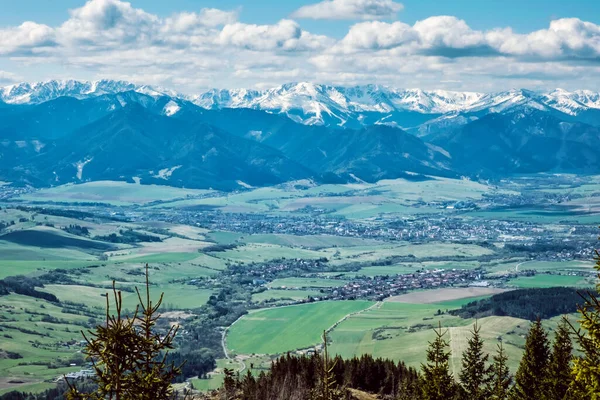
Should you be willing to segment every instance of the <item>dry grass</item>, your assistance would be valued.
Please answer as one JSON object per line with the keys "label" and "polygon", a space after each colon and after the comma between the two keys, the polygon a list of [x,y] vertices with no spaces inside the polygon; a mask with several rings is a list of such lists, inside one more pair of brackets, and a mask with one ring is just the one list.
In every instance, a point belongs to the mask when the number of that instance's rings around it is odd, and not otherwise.
{"label": "dry grass", "polygon": [[468,287],[464,288],[445,288],[422,291],[418,291],[389,298],[385,301],[418,304],[428,304],[461,299],[475,297],[497,294],[507,291],[506,289],[475,287]]}

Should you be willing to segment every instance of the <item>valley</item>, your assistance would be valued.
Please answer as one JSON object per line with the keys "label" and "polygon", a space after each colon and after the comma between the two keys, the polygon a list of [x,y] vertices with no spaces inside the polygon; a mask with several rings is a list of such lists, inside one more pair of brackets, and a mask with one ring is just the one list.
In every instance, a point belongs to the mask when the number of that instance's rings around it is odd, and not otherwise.
{"label": "valley", "polygon": [[[401,178],[375,182],[319,184],[305,179],[271,186],[227,191],[181,188],[114,181],[87,182],[40,189],[9,184],[1,186],[0,221],[0,308],[0,394],[12,390],[37,391],[50,387],[58,376],[87,368],[81,352],[81,333],[101,321],[113,280],[122,292],[125,306],[131,313],[138,300],[132,288],[142,285],[144,266],[148,262],[153,297],[164,291],[162,330],[172,323],[181,325],[177,352],[196,355],[202,376],[186,376],[195,387],[204,390],[221,386],[224,367],[259,374],[279,355],[289,352],[311,353],[319,344],[322,331],[327,329],[332,351],[345,357],[366,354],[402,360],[412,366],[420,366],[437,322],[450,329],[453,348],[452,367],[457,370],[466,332],[475,320],[450,313],[468,303],[518,288],[568,286],[583,288],[594,286],[593,254],[600,215],[595,195],[600,191],[600,176],[537,173],[490,182],[429,176],[419,181]],[[515,370],[530,321],[508,316],[487,316],[480,319],[487,350],[493,350],[500,337],[508,350],[510,368]],[[550,329],[556,325],[558,316],[543,321]]]}

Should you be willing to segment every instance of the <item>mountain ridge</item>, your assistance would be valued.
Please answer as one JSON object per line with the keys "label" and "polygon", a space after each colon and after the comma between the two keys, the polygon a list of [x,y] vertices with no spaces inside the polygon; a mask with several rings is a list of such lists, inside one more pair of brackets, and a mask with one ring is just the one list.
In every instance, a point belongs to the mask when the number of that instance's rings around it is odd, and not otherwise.
{"label": "mountain ridge", "polygon": [[[39,104],[64,95],[81,99],[109,94],[131,91],[157,97],[166,96],[179,100],[189,101],[204,109],[246,108],[284,114],[295,121],[309,125],[346,126],[355,127],[371,113],[394,120],[393,113],[413,113],[439,116],[444,114],[471,113],[486,110],[490,112],[501,112],[522,105],[556,110],[574,116],[589,110],[600,110],[600,93],[587,90],[568,91],[561,89],[546,91],[536,91],[524,89],[514,89],[491,93],[436,90],[404,89],[372,84],[352,86],[340,86],[302,82],[289,83],[268,89],[210,89],[194,94],[185,94],[163,88],[109,80],[88,81],[68,80],[51,80],[43,82],[14,84],[0,88],[0,101],[9,104]],[[393,124],[393,121],[375,120],[364,124]]]}

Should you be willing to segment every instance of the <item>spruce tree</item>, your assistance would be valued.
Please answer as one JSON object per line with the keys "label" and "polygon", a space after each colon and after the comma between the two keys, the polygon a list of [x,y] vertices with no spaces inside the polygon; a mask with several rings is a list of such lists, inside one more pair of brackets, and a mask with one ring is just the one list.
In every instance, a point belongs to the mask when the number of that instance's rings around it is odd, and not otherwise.
{"label": "spruce tree", "polygon": [[94,379],[98,389],[90,393],[82,393],[68,381],[70,389],[66,397],[70,400],[92,400],[107,399],[124,400],[151,399],[164,400],[172,398],[174,392],[171,383],[175,377],[181,373],[181,368],[166,362],[168,351],[173,348],[173,340],[177,332],[177,327],[172,327],[165,333],[160,334],[155,331],[156,322],[160,316],[158,310],[162,302],[163,294],[155,305],[150,299],[148,272],[148,265],[146,265],[146,295],[145,301],[137,290],[139,303],[132,317],[122,313],[122,295],[113,282],[113,295],[115,303],[116,313],[111,315],[109,297],[107,293],[106,319],[105,323],[96,327],[95,331],[82,334],[86,342],[84,353],[91,362],[96,375]]}
{"label": "spruce tree", "polygon": [[525,351],[515,377],[515,385],[510,399],[519,400],[543,400],[547,399],[547,389],[548,369],[550,357],[550,350],[546,332],[543,327],[539,317],[532,325],[526,339]]}
{"label": "spruce tree", "polygon": [[327,338],[326,331],[323,331],[323,354],[319,361],[318,372],[319,375],[317,385],[312,392],[311,396],[311,400],[340,400],[346,397],[343,390],[339,389],[334,376],[333,372],[336,366],[336,362],[331,363],[329,359]]}
{"label": "spruce tree", "polygon": [[[573,361],[572,378],[571,387],[569,391],[573,398],[585,400],[600,400],[600,300],[595,293],[588,291],[582,294],[584,302],[578,309],[580,316],[579,322],[581,327],[579,329],[571,328],[575,333],[577,342],[581,351],[582,355],[575,357]],[[600,254],[596,250],[596,270],[600,271]],[[596,292],[600,292],[600,280],[596,287]]]}
{"label": "spruce tree", "polygon": [[487,400],[489,397],[489,386],[491,379],[490,366],[487,365],[489,355],[484,352],[483,347],[483,341],[480,335],[480,327],[475,323],[471,333],[471,337],[468,342],[468,346],[462,357],[462,368],[459,375],[462,391],[462,397],[469,400]]}
{"label": "spruce tree", "polygon": [[421,388],[423,400],[445,400],[452,399],[456,392],[456,385],[450,371],[449,362],[451,353],[448,349],[450,343],[443,338],[448,331],[443,331],[440,324],[438,328],[434,330],[436,337],[434,341],[429,343],[429,347],[427,351],[427,363],[422,364],[422,379]]}
{"label": "spruce tree", "polygon": [[563,319],[557,328],[555,336],[549,368],[548,384],[550,392],[548,397],[553,400],[560,400],[564,399],[571,382],[571,367],[573,346],[570,335],[570,329],[567,320]]}
{"label": "spruce tree", "polygon": [[508,366],[508,358],[504,350],[502,342],[498,346],[497,354],[493,356],[493,362],[491,368],[492,379],[490,383],[490,387],[489,391],[491,400],[505,400],[508,398],[513,379]]}

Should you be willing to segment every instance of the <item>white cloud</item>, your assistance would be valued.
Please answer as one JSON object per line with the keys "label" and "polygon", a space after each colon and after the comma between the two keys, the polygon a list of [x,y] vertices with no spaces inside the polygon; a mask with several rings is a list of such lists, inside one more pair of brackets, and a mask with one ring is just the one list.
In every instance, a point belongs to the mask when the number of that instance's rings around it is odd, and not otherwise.
{"label": "white cloud", "polygon": [[123,45],[148,39],[153,33],[159,20],[156,16],[132,7],[130,3],[117,0],[90,0],[82,7],[70,11],[70,18],[61,26],[57,30],[60,42],[66,44],[95,45],[105,47],[113,45]]}
{"label": "white cloud", "polygon": [[0,55],[9,54],[19,54],[32,51],[37,48],[38,49],[55,45],[55,39],[54,30],[49,26],[28,21],[15,28],[0,29]]}
{"label": "white cloud", "polygon": [[[486,90],[504,89],[511,86],[538,86],[600,89],[600,26],[577,19],[556,19],[545,29],[527,33],[516,33],[510,28],[498,28],[484,31],[473,29],[464,21],[452,16],[436,16],[424,19],[412,25],[397,21],[376,21],[399,11],[399,3],[388,1],[326,1],[306,7],[341,7],[339,15],[354,19],[368,17],[372,21],[363,21],[350,26],[344,38],[338,40],[306,31],[298,22],[288,19],[266,25],[250,24],[239,20],[240,10],[201,9],[164,16],[154,15],[121,0],[89,0],[82,7],[70,11],[69,18],[53,27],[29,21],[14,27],[0,28],[0,70],[15,72],[29,80],[71,77],[86,78],[116,78],[165,86],[187,92],[195,91],[207,86],[224,87],[247,87],[275,85],[291,81],[311,81],[341,84],[377,83],[405,87]],[[0,82],[14,82],[15,76],[0,72]],[[389,13],[380,7],[387,4]]]}
{"label": "white cloud", "polygon": [[164,27],[165,32],[188,32],[197,30],[199,28],[211,27],[212,28],[229,24],[235,23],[238,19],[239,10],[227,11],[211,8],[204,8],[199,13],[189,12],[181,12],[165,20]]}
{"label": "white cloud", "polygon": [[549,60],[569,60],[587,59],[600,60],[600,26],[592,23],[573,18],[555,20],[550,23],[549,29],[541,30],[526,34],[516,34],[510,28],[481,31],[471,29],[466,22],[452,16],[435,16],[417,22],[412,26],[400,22],[388,23],[379,21],[359,23],[352,26],[348,33],[334,50],[344,52],[397,48],[408,54],[420,54],[453,58],[464,57],[510,56],[515,58]]}
{"label": "white cloud", "polygon": [[21,78],[21,77],[17,75],[10,72],[0,70],[0,84],[8,84],[16,82],[22,79]]}
{"label": "white cloud", "polygon": [[296,18],[317,19],[344,20],[365,20],[392,19],[396,17],[397,13],[403,9],[403,4],[391,0],[325,0],[318,3],[304,6],[294,12],[291,16]]}
{"label": "white cloud", "polygon": [[324,36],[314,35],[304,31],[300,28],[299,24],[291,20],[282,20],[274,25],[254,25],[239,23],[226,25],[220,33],[218,40],[219,44],[225,46],[231,45],[248,49],[261,51],[270,50],[299,51],[320,49],[332,44],[334,42]]}

